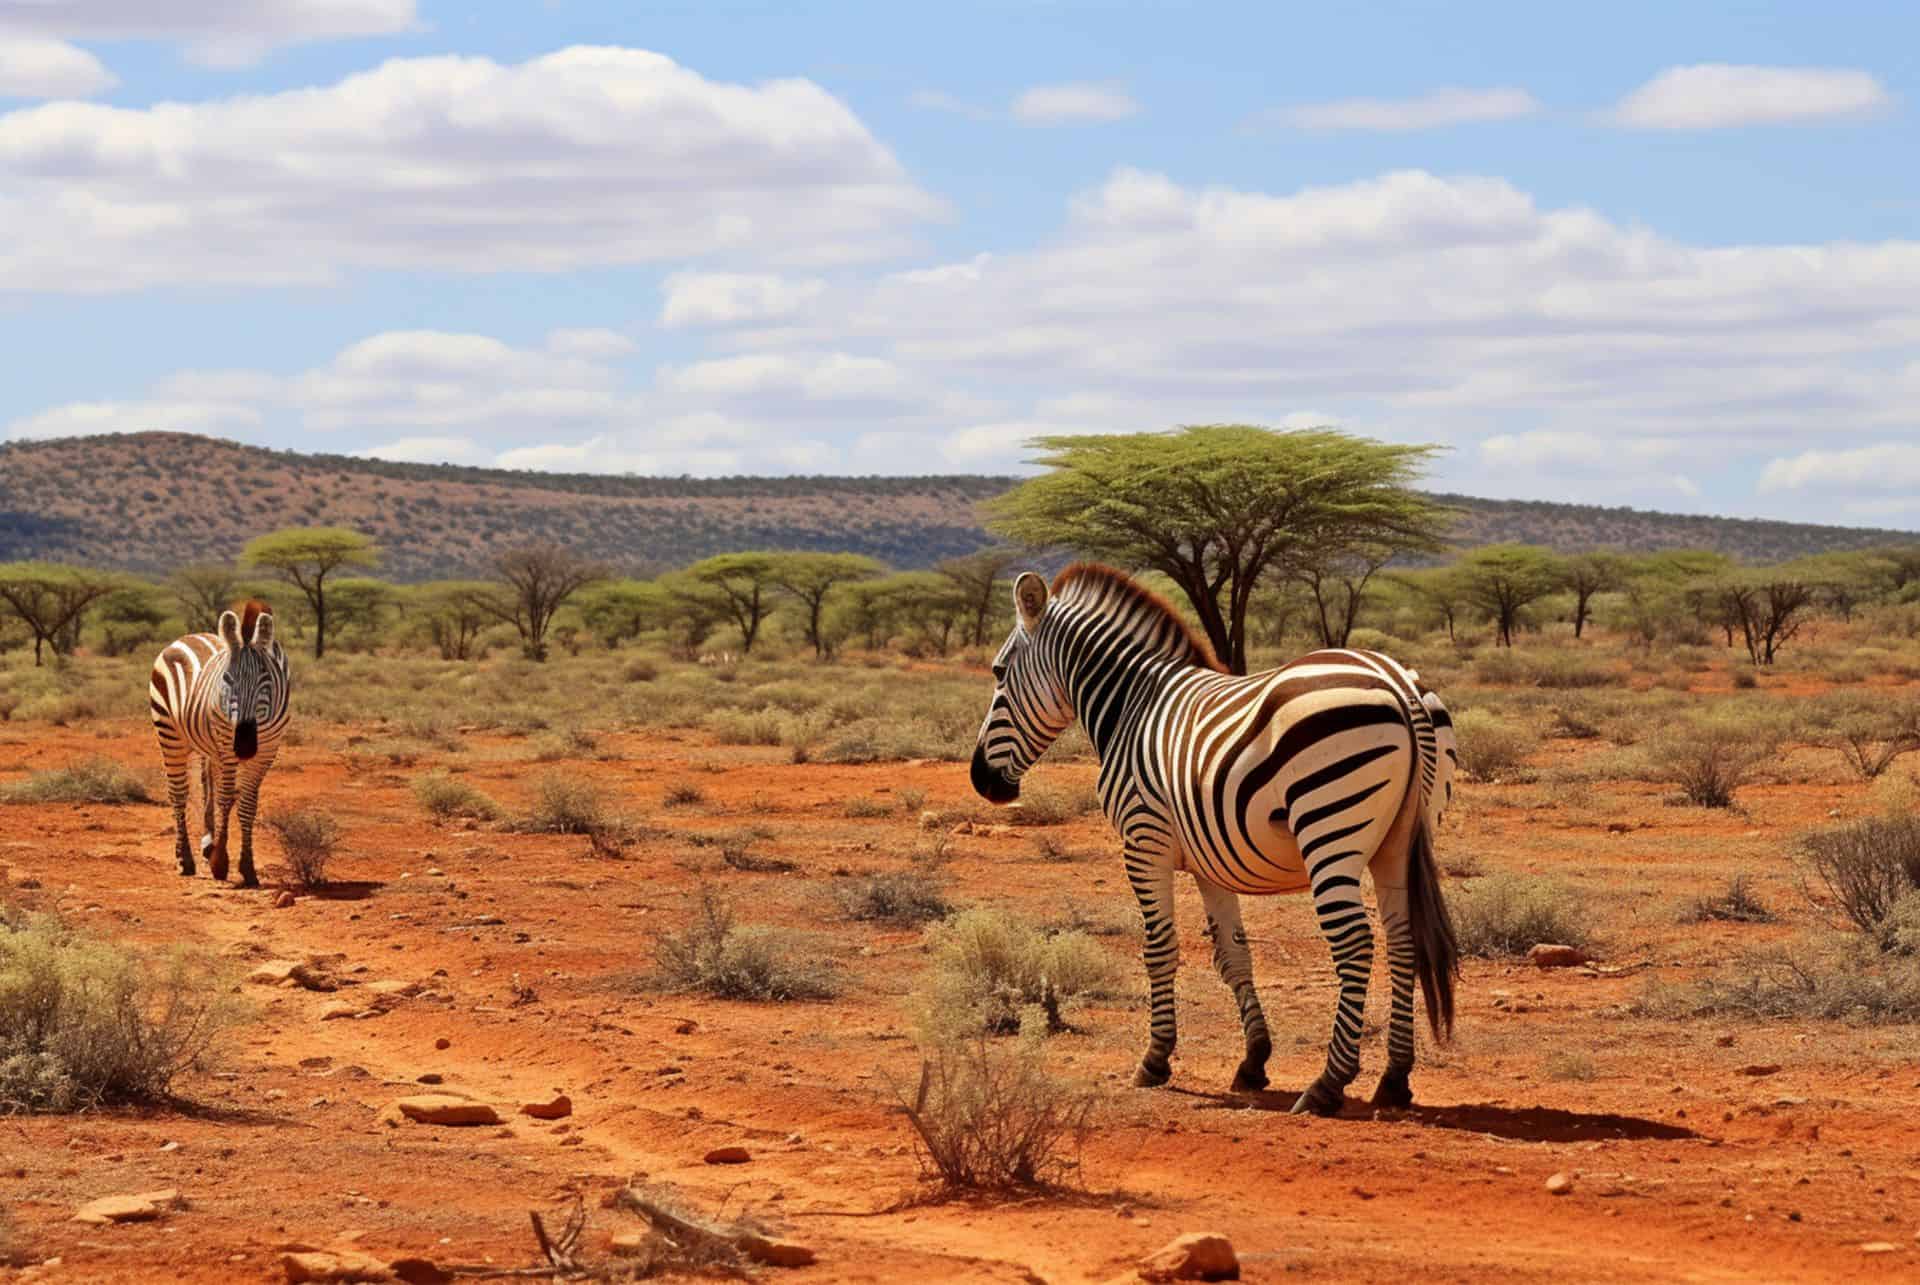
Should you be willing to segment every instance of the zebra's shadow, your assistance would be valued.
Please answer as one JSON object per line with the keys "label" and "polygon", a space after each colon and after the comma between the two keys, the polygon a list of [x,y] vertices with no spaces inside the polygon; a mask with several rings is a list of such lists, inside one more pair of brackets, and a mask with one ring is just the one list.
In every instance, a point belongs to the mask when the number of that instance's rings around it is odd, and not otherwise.
{"label": "zebra's shadow", "polygon": [[[1336,1119],[1351,1121],[1398,1121],[1522,1141],[1561,1142],[1613,1139],[1650,1140],[1684,1140],[1704,1136],[1682,1125],[1635,1116],[1603,1112],[1579,1112],[1539,1106],[1519,1107],[1488,1103],[1418,1104],[1406,1109],[1375,1108],[1363,1098],[1350,1097]],[[1202,1100],[1212,1105],[1201,1109],[1254,1110],[1282,1113],[1290,1112],[1300,1093],[1279,1091],[1213,1092],[1170,1086],[1163,1090]]]}

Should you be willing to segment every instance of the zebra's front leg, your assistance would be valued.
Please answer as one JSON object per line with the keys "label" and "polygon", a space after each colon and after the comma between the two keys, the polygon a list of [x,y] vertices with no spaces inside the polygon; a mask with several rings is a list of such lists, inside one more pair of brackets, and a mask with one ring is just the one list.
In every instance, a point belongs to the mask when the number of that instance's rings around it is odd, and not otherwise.
{"label": "zebra's front leg", "polygon": [[1330,870],[1314,890],[1316,913],[1322,933],[1329,943],[1340,990],[1325,1069],[1293,1105],[1292,1112],[1336,1116],[1344,1103],[1344,1088],[1356,1077],[1359,1067],[1358,1041],[1362,1030],[1373,956],[1373,934],[1359,890],[1358,875],[1361,866],[1355,862],[1351,876]]}
{"label": "zebra's front leg", "polygon": [[1136,1072],[1134,1084],[1139,1087],[1155,1087],[1165,1084],[1171,1076],[1170,1060],[1176,1044],[1175,980],[1179,962],[1173,903],[1173,865],[1155,853],[1129,850],[1126,856],[1127,875],[1141,909],[1144,931],[1144,959],[1149,982],[1151,1017],[1149,1047]]}
{"label": "zebra's front leg", "polygon": [[1202,880],[1199,885],[1208,918],[1207,931],[1213,945],[1213,960],[1216,971],[1232,993],[1238,1006],[1245,1043],[1245,1053],[1232,1082],[1231,1089],[1237,1092],[1264,1089],[1270,1083],[1265,1068],[1271,1053],[1271,1040],[1254,984],[1251,955],[1243,923],[1237,894]]}
{"label": "zebra's front leg", "polygon": [[209,772],[212,787],[209,791],[210,831],[211,846],[208,855],[210,874],[215,881],[223,882],[227,879],[229,863],[228,832],[231,812],[235,798],[235,767],[226,763],[216,764],[209,763]]}
{"label": "zebra's front leg", "polygon": [[269,763],[256,759],[247,764],[240,776],[238,806],[241,836],[239,862],[240,886],[244,888],[258,888],[259,882],[254,864],[253,847],[253,836],[258,807],[259,792]]}
{"label": "zebra's front leg", "polygon": [[1409,1080],[1415,1059],[1413,1024],[1415,960],[1415,944],[1410,915],[1408,889],[1404,886],[1390,886],[1375,882],[1376,897],[1387,942],[1391,1003],[1388,1031],[1388,1065],[1373,1095],[1372,1105],[1404,1109],[1413,1103]]}

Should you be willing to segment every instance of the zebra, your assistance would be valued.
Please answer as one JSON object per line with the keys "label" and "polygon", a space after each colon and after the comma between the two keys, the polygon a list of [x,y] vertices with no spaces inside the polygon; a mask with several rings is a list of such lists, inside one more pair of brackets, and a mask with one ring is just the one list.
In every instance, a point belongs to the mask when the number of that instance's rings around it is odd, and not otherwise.
{"label": "zebra", "polygon": [[157,657],[150,678],[150,710],[164,765],[175,830],[175,854],[183,877],[195,874],[186,816],[191,755],[200,755],[205,809],[201,848],[214,879],[224,881],[228,873],[228,829],[231,810],[237,800],[241,823],[240,887],[259,887],[251,845],[261,782],[273,762],[288,723],[290,708],[290,676],[286,654],[275,638],[274,616],[265,602],[251,599],[220,615],[217,634],[191,633],[169,644]]}
{"label": "zebra", "polygon": [[1168,604],[1118,570],[1084,562],[1065,569],[1052,585],[1026,571],[1013,584],[1017,623],[991,666],[995,687],[971,760],[971,784],[991,804],[1013,803],[1023,775],[1077,716],[1101,761],[1097,789],[1102,809],[1121,836],[1126,873],[1142,914],[1151,1003],[1150,1042],[1133,1082],[1149,1088],[1168,1081],[1176,1038],[1174,982],[1178,962],[1172,884],[1179,869],[1193,874],[1204,902],[1214,965],[1239,1007],[1246,1049],[1231,1085],[1236,1092],[1264,1089],[1272,1042],[1257,995],[1238,895],[1310,892],[1334,961],[1340,992],[1324,1070],[1291,1107],[1295,1113],[1337,1114],[1360,1067],[1358,1046],[1373,955],[1373,934],[1360,893],[1360,873],[1370,870],[1387,937],[1391,997],[1387,1068],[1372,1099],[1376,1106],[1412,1104],[1414,979],[1418,976],[1435,1038],[1451,1034],[1459,951],[1439,883],[1430,836],[1451,796],[1457,757],[1451,717],[1416,674],[1378,652],[1324,649],[1262,674],[1234,677]]}

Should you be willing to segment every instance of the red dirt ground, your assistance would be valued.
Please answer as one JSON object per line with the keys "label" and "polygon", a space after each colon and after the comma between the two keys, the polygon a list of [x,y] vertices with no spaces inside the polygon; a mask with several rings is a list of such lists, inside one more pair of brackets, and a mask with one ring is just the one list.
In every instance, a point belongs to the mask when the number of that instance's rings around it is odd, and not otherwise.
{"label": "red dirt ground", "polygon": [[[681,834],[762,825],[776,833],[754,849],[801,863],[796,874],[740,874],[675,836],[649,838],[621,862],[590,857],[585,839],[432,826],[406,786],[419,767],[356,774],[320,733],[288,749],[267,783],[267,807],[323,805],[347,827],[335,877],[360,882],[358,899],[303,897],[293,905],[174,874],[163,806],[0,807],[0,876],[43,886],[7,894],[130,942],[193,944],[237,961],[330,955],[343,979],[419,981],[429,990],[367,1020],[315,1020],[336,994],[244,986],[260,1007],[221,1073],[179,1085],[192,1108],[0,1119],[0,1192],[19,1249],[61,1262],[19,1274],[49,1281],[278,1280],[280,1246],[353,1239],[370,1254],[516,1267],[535,1261],[526,1212],[586,1197],[591,1253],[638,1222],[599,1201],[638,1175],[711,1214],[753,1214],[817,1250],[820,1262],[780,1280],[1106,1281],[1185,1230],[1226,1232],[1249,1280],[1434,1281],[1807,1281],[1920,1278],[1920,1078],[1910,1038],[1817,1024],[1672,1023],[1628,1014],[1646,974],[1606,976],[1468,961],[1458,1042],[1422,1053],[1413,1112],[1377,1118],[1356,1099],[1339,1120],[1292,1117],[1284,1109],[1320,1066],[1331,1009],[1330,967],[1302,900],[1249,904],[1259,980],[1277,1040],[1273,1093],[1228,1096],[1238,1025],[1209,964],[1196,896],[1183,887],[1182,1041],[1170,1090],[1126,1087],[1146,1031],[1138,1000],[1093,1008],[1053,1046],[1060,1068],[1106,1087],[1105,1113],[1084,1157],[1084,1194],[1006,1202],[928,1201],[908,1128],[890,1102],[918,1066],[901,1003],[922,964],[921,933],[838,922],[822,893],[832,871],[898,868],[923,835],[913,815],[849,819],[846,800],[924,789],[929,809],[971,803],[964,764],[792,765],[782,750],[715,747],[694,734],[605,737],[612,759],[567,763]],[[1445,853],[1560,852],[1624,897],[1662,896],[1614,950],[1614,962],[1684,970],[1786,929],[1674,925],[1672,898],[1718,870],[1714,852],[1824,816],[1843,786],[1754,790],[1744,817],[1662,807],[1653,789],[1619,791],[1627,833],[1559,829],[1539,813],[1470,792],[1441,838]],[[679,925],[702,878],[725,888],[746,918],[817,931],[848,985],[833,1003],[766,1006],[657,995],[621,982],[648,968],[654,935]],[[1053,919],[1075,907],[1110,919],[1134,914],[1103,822],[1095,815],[1051,831],[1097,858],[1067,863],[1037,861],[1030,831],[957,837],[953,895]],[[148,771],[154,754],[145,728],[114,722],[67,729],[5,729],[0,777],[98,752]],[[388,1126],[378,1114],[426,1073],[503,1107],[504,1127]],[[68,1221],[87,1199],[171,1186],[191,1203],[157,1223],[100,1228]],[[488,756],[515,743],[474,735],[464,778],[515,808],[544,767]],[[511,1113],[557,1088],[573,1096],[575,1116],[554,1125]],[[1540,1066],[1556,1050],[1591,1057],[1593,1079],[1551,1079]],[[700,786],[705,803],[666,811],[662,791],[683,780]],[[749,1148],[747,1165],[706,1166],[703,1154],[728,1143]],[[1369,1092],[1385,1051],[1374,1031],[1358,1093]],[[1090,781],[1088,765],[1042,767],[1053,782]],[[262,833],[262,874],[273,884],[279,853]],[[1553,1197],[1543,1184],[1557,1171],[1574,1178],[1572,1194]],[[1139,976],[1132,938],[1107,940]]]}

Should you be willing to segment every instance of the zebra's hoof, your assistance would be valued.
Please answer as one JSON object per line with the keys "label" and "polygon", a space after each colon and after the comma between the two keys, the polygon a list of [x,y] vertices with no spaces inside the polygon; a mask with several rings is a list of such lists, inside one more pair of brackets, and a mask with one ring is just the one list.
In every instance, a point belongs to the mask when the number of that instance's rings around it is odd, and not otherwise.
{"label": "zebra's hoof", "polygon": [[1330,1085],[1322,1079],[1316,1081],[1296,1099],[1290,1114],[1311,1114],[1323,1117],[1337,1116],[1346,1101],[1342,1087]]}
{"label": "zebra's hoof", "polygon": [[1371,1099],[1371,1104],[1376,1107],[1403,1109],[1412,1106],[1413,1100],[1407,1070],[1389,1070],[1384,1073]]}
{"label": "zebra's hoof", "polygon": [[243,889],[257,889],[261,886],[256,875],[250,874],[244,874],[239,883],[239,887]]}
{"label": "zebra's hoof", "polygon": [[1156,1070],[1144,1062],[1137,1068],[1133,1081],[1134,1087],[1147,1088],[1159,1087],[1166,1084],[1171,1076],[1171,1066],[1165,1066]]}
{"label": "zebra's hoof", "polygon": [[1232,1092],[1251,1092],[1266,1089],[1270,1082],[1264,1066],[1243,1064],[1238,1069],[1230,1087]]}
{"label": "zebra's hoof", "polygon": [[183,877],[193,877],[196,873],[196,867],[190,862],[182,862],[179,867],[178,873]]}

